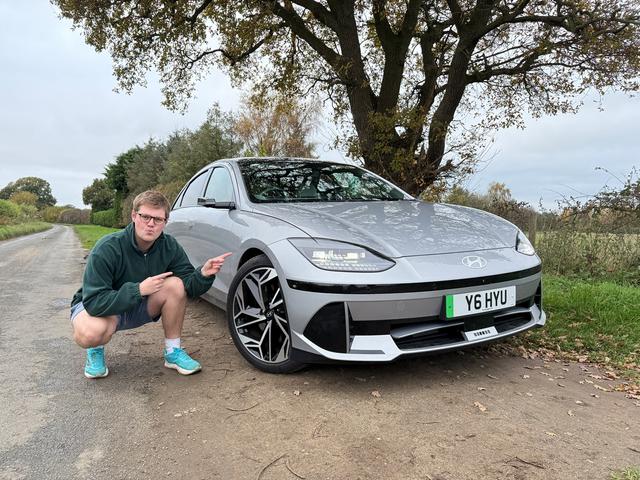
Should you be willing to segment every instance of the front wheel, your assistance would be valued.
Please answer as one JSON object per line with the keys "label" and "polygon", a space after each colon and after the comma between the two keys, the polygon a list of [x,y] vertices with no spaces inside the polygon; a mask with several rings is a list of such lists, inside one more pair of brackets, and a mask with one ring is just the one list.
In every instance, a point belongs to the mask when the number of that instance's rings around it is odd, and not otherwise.
{"label": "front wheel", "polygon": [[230,334],[237,348],[247,361],[259,369],[271,373],[290,373],[301,369],[305,365],[291,359],[291,335],[285,300],[277,273],[266,255],[260,255],[249,260],[239,269],[230,287],[227,303],[227,317]]}

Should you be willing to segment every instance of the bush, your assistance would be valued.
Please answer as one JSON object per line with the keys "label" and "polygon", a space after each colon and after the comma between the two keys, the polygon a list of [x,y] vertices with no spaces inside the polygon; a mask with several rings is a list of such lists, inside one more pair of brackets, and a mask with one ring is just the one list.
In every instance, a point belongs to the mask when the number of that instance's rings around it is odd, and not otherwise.
{"label": "bush", "polygon": [[62,212],[69,209],[68,207],[56,206],[49,206],[42,210],[41,214],[44,221],[49,223],[53,223],[57,222],[59,217]]}
{"label": "bush", "polygon": [[59,223],[76,224],[86,224],[90,223],[90,210],[86,209],[82,210],[75,208],[69,208],[62,211],[59,215],[57,220]]}
{"label": "bush", "polygon": [[24,222],[28,221],[37,220],[39,219],[39,213],[35,205],[25,204],[20,204],[19,207],[21,211],[20,217],[20,221]]}
{"label": "bush", "polygon": [[22,215],[22,211],[19,205],[7,200],[0,200],[0,224],[9,224],[17,222],[21,215]]}
{"label": "bush", "polygon": [[38,199],[37,195],[31,192],[27,191],[17,191],[10,196],[9,200],[16,204],[23,205],[31,205],[35,207],[37,204]]}
{"label": "bush", "polygon": [[91,223],[95,225],[100,225],[106,227],[117,227],[119,223],[119,217],[117,213],[114,209],[111,209],[98,212],[93,212],[91,216]]}

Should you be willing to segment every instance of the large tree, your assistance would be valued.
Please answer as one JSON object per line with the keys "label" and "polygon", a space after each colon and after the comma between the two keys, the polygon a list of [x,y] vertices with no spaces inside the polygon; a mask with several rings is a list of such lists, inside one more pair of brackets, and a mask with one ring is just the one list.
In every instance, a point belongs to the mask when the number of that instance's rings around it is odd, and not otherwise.
{"label": "large tree", "polygon": [[475,157],[485,131],[520,123],[527,107],[534,116],[576,109],[584,92],[592,88],[601,93],[613,88],[628,91],[637,90],[640,67],[639,6],[636,0],[185,0],[179,2],[167,0],[52,0],[75,25],[84,29],[87,42],[100,50],[109,49],[114,61],[114,69],[119,85],[127,91],[144,82],[147,69],[156,68],[160,73],[167,105],[179,109],[193,91],[193,82],[214,66],[225,65],[237,83],[249,82],[255,89],[304,96],[319,91],[331,100],[339,123],[353,127],[349,151],[364,160],[366,166],[392,179],[411,192],[418,193],[440,176],[456,169]]}
{"label": "large tree", "polygon": [[51,187],[48,181],[38,177],[23,177],[6,185],[0,192],[0,199],[10,199],[16,192],[29,192],[33,194],[37,197],[36,205],[39,210],[46,207],[55,205],[56,199],[53,197]]}
{"label": "large tree", "polygon": [[90,205],[94,212],[112,209],[115,198],[115,192],[107,183],[106,179],[102,178],[101,179],[95,178],[91,185],[83,189],[82,194],[83,203],[86,205]]}

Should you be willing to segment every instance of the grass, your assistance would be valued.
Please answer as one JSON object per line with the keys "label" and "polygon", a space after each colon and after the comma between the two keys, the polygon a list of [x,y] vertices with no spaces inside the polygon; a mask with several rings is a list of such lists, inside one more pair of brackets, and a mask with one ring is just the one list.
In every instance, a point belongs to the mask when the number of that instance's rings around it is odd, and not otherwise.
{"label": "grass", "polygon": [[562,229],[555,231],[539,232],[536,236],[536,248],[538,255],[542,258],[546,273],[579,277],[588,280],[609,280],[618,283],[628,283],[640,285],[640,235],[634,234],[620,234],[589,232],[578,232],[567,229]]}
{"label": "grass", "polygon": [[625,469],[617,472],[615,472],[611,475],[610,480],[640,480],[640,467],[629,467]]}
{"label": "grass", "polygon": [[16,237],[35,233],[46,230],[47,230],[53,226],[51,224],[44,222],[30,222],[14,225],[0,225],[0,240],[4,240]]}
{"label": "grass", "polygon": [[100,238],[110,233],[118,231],[119,229],[105,227],[94,225],[74,225],[73,227],[81,242],[83,247],[90,250]]}
{"label": "grass", "polygon": [[548,317],[545,328],[532,331],[527,335],[527,340],[535,346],[548,348],[556,351],[569,352],[593,362],[610,363],[623,368],[640,368],[640,288],[622,285],[606,281],[595,282],[552,275],[545,275],[543,279],[543,307]]}

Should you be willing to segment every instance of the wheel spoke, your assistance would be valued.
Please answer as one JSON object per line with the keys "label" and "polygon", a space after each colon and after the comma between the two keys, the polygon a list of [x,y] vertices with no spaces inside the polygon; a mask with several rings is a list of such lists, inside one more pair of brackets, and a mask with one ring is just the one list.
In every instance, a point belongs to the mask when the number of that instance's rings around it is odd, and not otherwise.
{"label": "wheel spoke", "polygon": [[260,283],[259,278],[255,278],[252,274],[251,278],[247,277],[244,279],[244,283],[247,287],[251,293],[258,305],[258,307],[264,310],[265,306],[261,288],[260,287]]}

